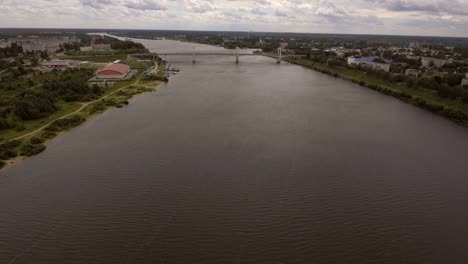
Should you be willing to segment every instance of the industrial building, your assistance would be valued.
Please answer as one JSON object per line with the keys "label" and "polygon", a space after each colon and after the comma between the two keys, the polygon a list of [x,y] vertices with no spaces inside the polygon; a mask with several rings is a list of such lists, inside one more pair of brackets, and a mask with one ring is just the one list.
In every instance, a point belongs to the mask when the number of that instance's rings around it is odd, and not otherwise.
{"label": "industrial building", "polygon": [[451,61],[449,60],[436,58],[426,57],[422,57],[421,59],[421,63],[423,67],[432,67],[440,68],[449,63],[451,63]]}
{"label": "industrial building", "polygon": [[127,65],[120,63],[112,63],[101,69],[97,71],[97,79],[124,79],[130,72],[130,67]]}
{"label": "industrial building", "polygon": [[81,62],[77,61],[67,60],[52,60],[48,61],[43,61],[41,62],[41,66],[42,68],[51,69],[59,69],[72,68],[80,66]]}
{"label": "industrial building", "polygon": [[378,59],[380,57],[374,56],[370,56],[372,57],[348,57],[348,65],[362,65],[373,68],[374,69],[382,70],[386,72],[390,72],[390,64],[374,62],[374,60]]}

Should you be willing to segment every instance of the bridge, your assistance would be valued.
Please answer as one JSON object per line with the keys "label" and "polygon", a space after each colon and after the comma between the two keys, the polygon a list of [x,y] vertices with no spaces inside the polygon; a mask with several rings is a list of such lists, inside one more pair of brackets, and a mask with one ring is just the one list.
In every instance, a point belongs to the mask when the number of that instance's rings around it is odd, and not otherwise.
{"label": "bridge", "polygon": [[[235,53],[212,52],[196,52],[195,46],[192,52],[177,52],[157,53],[135,54],[129,55],[129,58],[145,58],[154,60],[158,58],[170,56],[192,56],[192,62],[196,64],[196,57],[203,56],[231,56],[235,57],[235,62],[238,63],[240,62],[240,57],[245,56],[260,56],[264,53],[240,53],[238,48]],[[277,63],[281,63],[282,57],[282,49],[278,47],[277,54]]]}

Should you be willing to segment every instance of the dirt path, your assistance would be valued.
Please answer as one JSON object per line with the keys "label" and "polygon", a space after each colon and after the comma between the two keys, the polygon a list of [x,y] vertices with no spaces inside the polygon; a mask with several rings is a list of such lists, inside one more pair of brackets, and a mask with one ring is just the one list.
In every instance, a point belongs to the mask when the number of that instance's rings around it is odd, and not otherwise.
{"label": "dirt path", "polygon": [[57,120],[69,117],[80,112],[85,108],[91,104],[101,101],[114,94],[128,87],[133,85],[138,84],[139,80],[136,80],[136,81],[128,85],[122,87],[93,101],[88,102],[84,103],[81,103],[81,107],[73,112],[67,114],[55,119],[54,120],[39,128],[33,131],[18,137],[10,139],[11,140],[18,140],[26,138],[35,134],[41,131],[50,125]]}

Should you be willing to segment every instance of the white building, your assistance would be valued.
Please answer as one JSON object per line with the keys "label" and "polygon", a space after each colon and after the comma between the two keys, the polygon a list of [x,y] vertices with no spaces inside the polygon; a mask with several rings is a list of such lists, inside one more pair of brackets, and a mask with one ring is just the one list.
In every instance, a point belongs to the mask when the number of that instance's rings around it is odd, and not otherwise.
{"label": "white building", "polygon": [[465,77],[462,81],[461,86],[468,86],[468,72],[467,74],[466,72]]}
{"label": "white building", "polygon": [[0,48],[6,48],[10,46],[9,42],[3,39],[0,39]]}
{"label": "white building", "polygon": [[65,60],[52,60],[48,61],[42,61],[41,63],[41,67],[47,69],[57,69],[72,68],[77,67],[81,64],[80,63],[79,61]]}
{"label": "white building", "polygon": [[83,52],[89,52],[93,50],[91,46],[87,46],[85,47],[80,47],[80,51]]}
{"label": "white building", "polygon": [[374,60],[380,58],[376,56],[371,56],[373,57],[348,57],[348,65],[357,65],[357,64],[366,66],[375,69],[382,70],[386,72],[390,72],[390,64],[375,62],[374,61]]}
{"label": "white building", "polygon": [[422,57],[421,59],[421,63],[423,67],[430,67],[432,66],[438,68],[442,67],[447,64],[452,62],[450,60],[442,59],[427,57]]}
{"label": "white building", "polygon": [[405,71],[405,75],[410,76],[419,77],[420,71],[415,69],[408,69]]}
{"label": "white building", "polygon": [[54,53],[60,49],[60,45],[67,43],[76,42],[78,38],[74,37],[42,37],[33,36],[25,38],[19,37],[14,40],[21,45],[24,53],[31,52],[45,51],[50,54]]}

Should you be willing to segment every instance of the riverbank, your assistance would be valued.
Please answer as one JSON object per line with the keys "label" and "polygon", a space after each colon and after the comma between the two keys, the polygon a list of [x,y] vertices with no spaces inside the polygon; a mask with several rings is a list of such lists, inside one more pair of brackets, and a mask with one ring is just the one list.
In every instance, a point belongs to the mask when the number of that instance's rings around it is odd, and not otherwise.
{"label": "riverbank", "polygon": [[358,84],[394,97],[437,114],[448,118],[464,126],[468,126],[468,106],[464,104],[460,99],[454,100],[442,98],[433,92],[425,89],[411,89],[401,84],[389,82],[354,69],[340,68],[318,63],[302,58],[283,58],[283,60],[293,64],[299,65],[317,71]]}
{"label": "riverbank", "polygon": [[98,115],[113,107],[121,108],[130,103],[129,101],[136,95],[146,92],[155,91],[162,81],[154,81],[144,80],[139,77],[127,83],[123,82],[108,93],[97,99],[90,102],[82,103],[78,109],[57,118],[43,126],[27,134],[11,139],[0,146],[3,152],[18,153],[15,156],[5,160],[0,165],[0,173],[6,170],[18,162],[30,156],[36,155],[45,150],[48,142],[55,138],[72,129],[83,125],[94,118]]}

